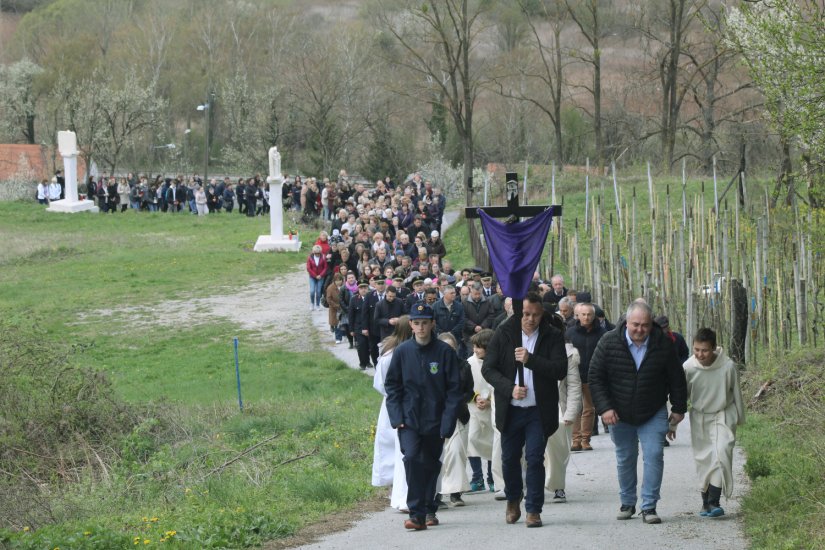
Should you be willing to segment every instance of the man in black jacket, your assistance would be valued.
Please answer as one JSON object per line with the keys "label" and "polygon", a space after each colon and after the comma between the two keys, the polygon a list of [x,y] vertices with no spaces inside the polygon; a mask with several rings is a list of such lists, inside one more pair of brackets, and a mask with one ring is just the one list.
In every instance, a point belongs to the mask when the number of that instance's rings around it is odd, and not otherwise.
{"label": "man in black jacket", "polygon": [[463,303],[465,318],[465,324],[463,334],[464,344],[467,350],[472,349],[470,339],[475,334],[486,328],[491,328],[494,318],[489,301],[483,295],[483,289],[481,283],[475,282],[470,287],[470,296]]}
{"label": "man in black jacket", "polygon": [[385,299],[385,294],[386,288],[385,279],[379,277],[372,280],[375,290],[369,293],[366,298],[367,312],[369,323],[369,334],[368,338],[369,344],[369,352],[373,367],[377,365],[379,353],[378,346],[382,338],[380,326],[376,314],[376,310],[379,303]]}
{"label": "man in black jacket", "polygon": [[[601,338],[590,361],[589,384],[596,410],[605,425],[611,425],[610,434],[615,447],[621,506],[617,519],[629,519],[635,514],[637,497],[637,463],[639,447],[641,443],[644,463],[641,497],[643,522],[653,524],[662,523],[656,511],[663,474],[663,450],[669,422],[677,425],[684,417],[687,407],[687,394],[685,374],[677,357],[673,343],[653,321],[651,307],[643,301],[637,300],[628,307],[625,321]],[[669,419],[666,408],[668,398],[672,405]]]}
{"label": "man in black jacket", "polygon": [[577,320],[575,325],[568,328],[566,332],[567,340],[578,350],[580,358],[579,367],[582,391],[582,413],[574,420],[571,451],[593,450],[590,441],[594,425],[594,407],[588,381],[588,373],[590,361],[597,344],[606,331],[596,320],[595,306],[590,303],[580,303],[575,306]]}
{"label": "man in black jacket", "polygon": [[564,339],[560,331],[543,318],[544,311],[540,295],[532,292],[524,299],[522,317],[513,316],[503,323],[496,331],[487,349],[482,366],[482,375],[494,388],[496,426],[501,434],[502,466],[507,504],[505,519],[508,524],[515,523],[521,517],[520,502],[524,496],[521,467],[522,447],[527,465],[525,510],[527,527],[538,527],[542,525],[540,514],[544,503],[544,483],[545,477],[544,454],[548,438],[558,429],[558,382],[567,376],[567,361]]}
{"label": "man in black jacket", "polygon": [[394,331],[399,319],[403,314],[403,303],[397,299],[395,287],[391,285],[386,287],[384,295],[384,299],[379,301],[375,307],[374,316],[380,335],[381,342]]}
{"label": "man in black jacket", "polygon": [[359,280],[358,290],[358,294],[353,296],[350,300],[348,314],[350,326],[350,331],[355,340],[359,361],[359,366],[363,370],[370,366],[369,332],[370,320],[367,301],[367,293],[369,289],[369,282],[365,279]]}

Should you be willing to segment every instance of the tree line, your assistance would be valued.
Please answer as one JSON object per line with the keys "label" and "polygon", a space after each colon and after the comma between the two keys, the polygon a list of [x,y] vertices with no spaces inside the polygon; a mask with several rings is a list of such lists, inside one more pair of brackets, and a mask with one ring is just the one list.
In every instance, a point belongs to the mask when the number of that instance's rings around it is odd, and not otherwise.
{"label": "tree line", "polygon": [[[791,101],[765,87],[771,81],[756,64],[759,46],[770,47],[769,38],[755,44],[760,16],[770,22],[770,10],[806,10],[797,19],[809,25],[822,17],[816,1],[756,3],[740,10],[738,2],[723,0],[426,0],[365,0],[355,3],[282,0],[43,0],[10,4],[25,13],[4,49],[0,78],[0,141],[54,144],[58,128],[76,131],[83,156],[110,171],[164,166],[167,170],[196,168],[208,148],[212,164],[235,170],[264,170],[266,147],[277,143],[292,170],[330,176],[343,167],[371,176],[406,172],[433,153],[432,143],[444,157],[463,167],[468,201],[472,198],[472,168],[487,162],[569,165],[650,162],[669,173],[686,160],[694,171],[709,172],[715,160],[723,169],[739,167],[744,147],[750,167],[774,169],[800,144],[798,133],[768,116],[780,109],[788,123]],[[815,78],[816,53],[783,61],[803,65],[798,78]],[[802,150],[813,167],[820,154],[803,143]],[[796,116],[797,125],[811,124],[813,117]],[[821,37],[806,35],[821,48]]]}

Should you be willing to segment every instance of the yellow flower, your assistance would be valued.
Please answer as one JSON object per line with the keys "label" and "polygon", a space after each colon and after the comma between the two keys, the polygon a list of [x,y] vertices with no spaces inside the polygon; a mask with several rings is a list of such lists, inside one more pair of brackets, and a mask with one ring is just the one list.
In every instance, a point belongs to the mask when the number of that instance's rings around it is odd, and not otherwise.
{"label": "yellow flower", "polygon": [[187,494],[191,493],[191,488],[186,488],[185,490],[185,494]]}
{"label": "yellow flower", "polygon": [[149,521],[154,522],[156,522],[160,519],[157,517],[153,517],[149,519],[151,520]]}
{"label": "yellow flower", "polygon": [[149,539],[144,539],[143,542],[144,545],[147,545],[151,543],[151,540]]}
{"label": "yellow flower", "polygon": [[142,520],[144,522],[148,522],[149,520],[149,518],[147,517],[143,517]]}
{"label": "yellow flower", "polygon": [[169,530],[171,531],[166,531],[165,535],[170,538],[175,536],[176,535],[176,531],[174,530]]}
{"label": "yellow flower", "polygon": [[30,531],[30,527],[28,526],[24,526],[23,530],[24,532],[28,532]]}
{"label": "yellow flower", "polygon": [[86,531],[82,534],[87,537],[91,535],[93,533],[90,531]]}

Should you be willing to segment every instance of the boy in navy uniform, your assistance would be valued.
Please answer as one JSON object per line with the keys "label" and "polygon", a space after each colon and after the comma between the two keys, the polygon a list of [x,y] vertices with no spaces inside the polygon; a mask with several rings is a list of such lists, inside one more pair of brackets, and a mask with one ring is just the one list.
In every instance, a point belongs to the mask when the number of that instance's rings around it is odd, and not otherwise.
{"label": "boy in navy uniform", "polygon": [[431,307],[424,303],[416,303],[410,313],[410,322],[415,337],[399,345],[395,350],[385,378],[386,404],[391,426],[396,428],[402,453],[408,487],[407,504],[410,516],[404,523],[406,529],[421,530],[440,524],[437,517],[436,486],[441,466],[440,458],[445,440],[455,430],[458,406],[462,398],[457,354],[449,345],[435,338],[433,332],[434,321]]}

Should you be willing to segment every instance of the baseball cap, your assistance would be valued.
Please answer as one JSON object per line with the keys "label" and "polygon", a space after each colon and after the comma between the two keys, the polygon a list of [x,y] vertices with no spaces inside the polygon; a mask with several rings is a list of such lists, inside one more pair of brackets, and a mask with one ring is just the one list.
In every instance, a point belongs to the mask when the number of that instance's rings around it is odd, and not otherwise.
{"label": "baseball cap", "polygon": [[424,319],[433,319],[433,312],[430,306],[423,302],[420,302],[414,305],[409,315],[409,320]]}

